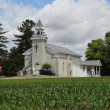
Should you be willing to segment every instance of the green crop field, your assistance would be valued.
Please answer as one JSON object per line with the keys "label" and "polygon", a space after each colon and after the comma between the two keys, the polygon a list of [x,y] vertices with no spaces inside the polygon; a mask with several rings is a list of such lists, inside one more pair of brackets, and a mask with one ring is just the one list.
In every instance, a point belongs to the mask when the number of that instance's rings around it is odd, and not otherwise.
{"label": "green crop field", "polygon": [[24,79],[6,80],[0,79],[0,110],[110,110],[110,78],[53,78],[51,79]]}

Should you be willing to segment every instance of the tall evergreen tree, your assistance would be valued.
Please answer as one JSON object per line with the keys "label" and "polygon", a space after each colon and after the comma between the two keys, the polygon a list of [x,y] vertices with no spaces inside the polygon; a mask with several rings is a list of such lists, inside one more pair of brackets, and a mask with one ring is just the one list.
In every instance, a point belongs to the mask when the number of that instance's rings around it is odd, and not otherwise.
{"label": "tall evergreen tree", "polygon": [[36,23],[33,21],[28,19],[24,21],[23,21],[21,26],[16,28],[18,29],[17,30],[21,33],[18,35],[14,35],[16,39],[17,40],[13,40],[17,46],[16,48],[14,47],[11,49],[10,50],[9,61],[8,59],[10,66],[8,70],[9,73],[7,74],[11,76],[16,75],[16,74],[19,70],[23,69],[24,65],[24,58],[22,54],[27,50],[32,47],[31,38],[33,36],[34,32],[32,29],[34,26],[35,28]]}
{"label": "tall evergreen tree", "polygon": [[32,45],[31,39],[30,39],[34,33],[35,32],[31,29],[34,27],[35,27],[36,23],[33,21],[28,19],[24,21],[23,20],[22,26],[18,27],[17,26],[17,30],[21,33],[18,35],[14,35],[16,38],[16,40],[14,40],[15,44],[19,45],[18,46],[18,49],[20,53],[22,53],[29,49]]}
{"label": "tall evergreen tree", "polygon": [[8,43],[7,39],[8,38],[3,35],[6,33],[8,32],[6,30],[4,33],[1,22],[0,25],[0,58],[3,59],[7,53],[6,49],[6,45],[4,44]]}
{"label": "tall evergreen tree", "polygon": [[5,74],[7,70],[7,63],[8,55],[8,51],[6,50],[7,46],[6,48],[6,43],[8,43],[7,39],[8,38],[3,35],[6,33],[7,33],[7,31],[3,31],[2,25],[0,22],[0,64],[2,67],[3,68],[1,72],[0,70],[0,75],[5,75]]}
{"label": "tall evergreen tree", "polygon": [[19,53],[18,48],[14,47],[10,49],[10,54],[9,55],[8,62],[7,62],[9,65],[7,73],[7,76],[15,76],[19,70],[23,69],[24,64],[24,60],[23,56]]}

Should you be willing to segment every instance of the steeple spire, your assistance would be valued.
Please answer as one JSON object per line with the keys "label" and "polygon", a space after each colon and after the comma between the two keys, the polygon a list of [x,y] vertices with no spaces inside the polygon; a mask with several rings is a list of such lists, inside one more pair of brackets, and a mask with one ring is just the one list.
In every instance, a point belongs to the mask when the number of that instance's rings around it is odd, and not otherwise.
{"label": "steeple spire", "polygon": [[46,38],[47,35],[45,34],[43,26],[41,20],[38,20],[37,24],[35,28],[35,33],[32,38],[33,39],[43,39],[47,40],[47,36]]}
{"label": "steeple spire", "polygon": [[40,19],[37,23],[36,27],[43,27],[41,20]]}

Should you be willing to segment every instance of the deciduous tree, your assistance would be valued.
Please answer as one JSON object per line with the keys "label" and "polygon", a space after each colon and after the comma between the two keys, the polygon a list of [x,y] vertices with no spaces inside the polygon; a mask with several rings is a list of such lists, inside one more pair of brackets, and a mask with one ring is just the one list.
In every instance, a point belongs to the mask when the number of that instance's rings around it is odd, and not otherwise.
{"label": "deciduous tree", "polygon": [[100,39],[92,40],[92,42],[90,43],[88,43],[88,47],[86,53],[85,51],[85,55],[87,59],[88,60],[101,60],[102,64],[102,74],[103,76],[110,75],[110,32],[107,32],[105,35],[105,40]]}

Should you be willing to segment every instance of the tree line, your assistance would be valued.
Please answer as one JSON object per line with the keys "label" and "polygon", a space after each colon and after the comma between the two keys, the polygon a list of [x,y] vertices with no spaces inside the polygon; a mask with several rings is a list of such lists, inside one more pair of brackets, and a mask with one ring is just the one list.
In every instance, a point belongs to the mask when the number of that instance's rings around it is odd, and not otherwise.
{"label": "tree line", "polygon": [[[0,70],[0,75],[7,76],[15,76],[18,71],[22,69],[23,69],[24,65],[24,58],[22,54],[24,52],[30,48],[32,47],[31,37],[33,36],[34,32],[33,28],[37,25],[36,24],[33,20],[25,19],[27,20],[23,21],[21,26],[16,28],[21,33],[17,35],[13,35],[15,36],[15,40],[12,41],[16,44],[16,47],[12,47],[10,50],[10,52],[5,48],[7,48],[6,44],[8,43],[8,39],[5,35],[8,31],[5,32],[2,27],[2,25],[0,22],[0,64],[2,67],[3,68],[1,72]],[[99,39],[93,40],[87,45],[88,47],[85,53],[87,60],[101,60],[102,64],[102,76],[109,75],[110,75],[110,32],[107,32],[105,35],[105,39]]]}

